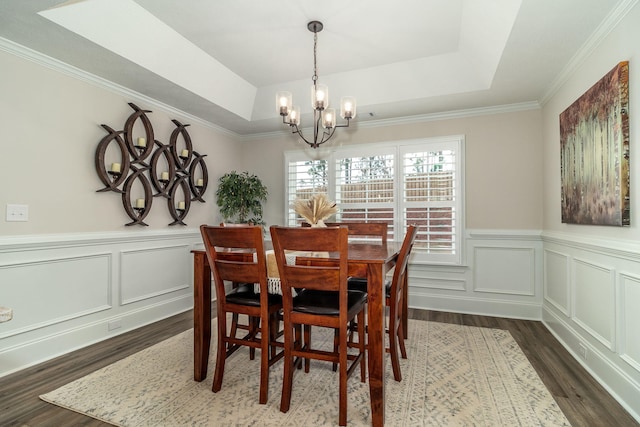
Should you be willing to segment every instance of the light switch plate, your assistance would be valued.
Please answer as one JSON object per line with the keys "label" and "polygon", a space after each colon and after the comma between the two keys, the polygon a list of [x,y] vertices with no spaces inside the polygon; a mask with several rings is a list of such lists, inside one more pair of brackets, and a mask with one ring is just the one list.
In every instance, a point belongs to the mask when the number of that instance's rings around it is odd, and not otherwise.
{"label": "light switch plate", "polygon": [[16,204],[7,204],[6,209],[6,222],[23,221],[28,221],[28,205]]}

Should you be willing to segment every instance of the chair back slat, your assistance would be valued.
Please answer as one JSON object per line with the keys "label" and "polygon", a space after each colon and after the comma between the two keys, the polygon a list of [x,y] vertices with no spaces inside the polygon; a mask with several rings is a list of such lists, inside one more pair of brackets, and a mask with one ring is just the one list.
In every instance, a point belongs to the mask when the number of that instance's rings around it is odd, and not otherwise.
{"label": "chair back slat", "polygon": [[263,237],[263,230],[261,226],[210,226],[202,225],[201,230],[208,259],[214,278],[217,298],[225,299],[225,281],[238,282],[259,283],[261,288],[267,289],[266,266],[266,260]]}
{"label": "chair back slat", "polygon": [[[284,267],[289,287],[333,291],[340,291],[340,271],[339,267],[330,265],[312,267],[296,265],[285,265]],[[334,265],[338,264],[337,260],[333,260]]]}
{"label": "chair back slat", "polygon": [[[346,221],[344,222],[328,222],[324,224],[329,227],[347,226],[349,236],[369,237],[379,237],[384,245],[388,241],[388,224],[385,222],[354,222]],[[309,223],[303,222],[302,227],[310,227]]]}
{"label": "chair back slat", "polygon": [[[347,293],[348,231],[346,227],[334,227],[308,228],[271,226],[271,234],[283,292],[283,308],[292,307],[290,298],[292,288],[301,288],[341,292],[340,299],[346,308]],[[301,265],[297,262],[293,265],[288,265],[284,254],[288,251],[301,252],[301,258],[304,252],[316,253],[321,252],[331,254],[331,259],[326,264],[318,265]],[[319,260],[324,258],[312,258]]]}
{"label": "chair back slat", "polygon": [[258,263],[256,262],[245,262],[231,261],[224,259],[219,259],[215,261],[218,274],[222,280],[236,282],[259,283],[261,274]]}
{"label": "chair back slat", "polygon": [[[340,227],[335,227],[320,227],[316,228],[310,227],[276,227],[287,229],[286,232],[279,233],[279,239],[282,246],[286,251],[313,252],[335,252],[341,250],[334,239],[341,233],[321,233],[327,229],[336,229]],[[348,231],[347,227],[344,227],[345,231],[345,236]]]}

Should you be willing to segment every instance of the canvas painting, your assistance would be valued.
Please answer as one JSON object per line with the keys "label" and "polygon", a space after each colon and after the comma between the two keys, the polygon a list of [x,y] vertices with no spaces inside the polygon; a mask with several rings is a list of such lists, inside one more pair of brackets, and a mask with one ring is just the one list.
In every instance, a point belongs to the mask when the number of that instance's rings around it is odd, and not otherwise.
{"label": "canvas painting", "polygon": [[628,110],[629,86],[628,61],[621,62],[564,111],[560,115],[561,173],[561,196],[562,222],[572,224],[624,226],[630,225],[629,196],[629,127]]}

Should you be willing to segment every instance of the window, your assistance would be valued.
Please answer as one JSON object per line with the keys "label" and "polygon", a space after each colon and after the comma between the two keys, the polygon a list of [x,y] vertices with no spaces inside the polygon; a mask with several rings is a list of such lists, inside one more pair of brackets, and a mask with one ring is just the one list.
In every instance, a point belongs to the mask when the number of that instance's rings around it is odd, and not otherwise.
{"label": "window", "polygon": [[287,184],[286,209],[288,225],[293,226],[301,222],[291,207],[296,198],[307,198],[314,193],[325,193],[339,205],[336,221],[386,221],[389,225],[389,239],[401,241],[408,223],[418,224],[419,228],[418,235],[414,246],[415,262],[462,264],[463,208],[463,136],[448,137],[336,148],[325,159],[311,160],[301,151],[285,153],[288,180]]}

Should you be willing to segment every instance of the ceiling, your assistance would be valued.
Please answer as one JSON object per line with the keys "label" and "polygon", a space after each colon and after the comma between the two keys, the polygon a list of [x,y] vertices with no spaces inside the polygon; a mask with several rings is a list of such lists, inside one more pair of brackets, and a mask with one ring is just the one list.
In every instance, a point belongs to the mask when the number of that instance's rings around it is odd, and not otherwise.
{"label": "ceiling", "polygon": [[302,109],[302,127],[309,124],[311,77],[313,73],[313,34],[306,28],[310,20],[322,21],[325,29],[318,34],[318,81],[329,86],[331,105],[337,106],[341,96],[352,95],[358,100],[355,123],[513,104],[541,102],[592,36],[598,33],[609,18],[632,0],[353,0],[277,0],[70,0],[0,0],[0,37],[10,41],[114,83],[240,135],[247,135],[284,129],[275,107],[275,92],[288,89]]}

